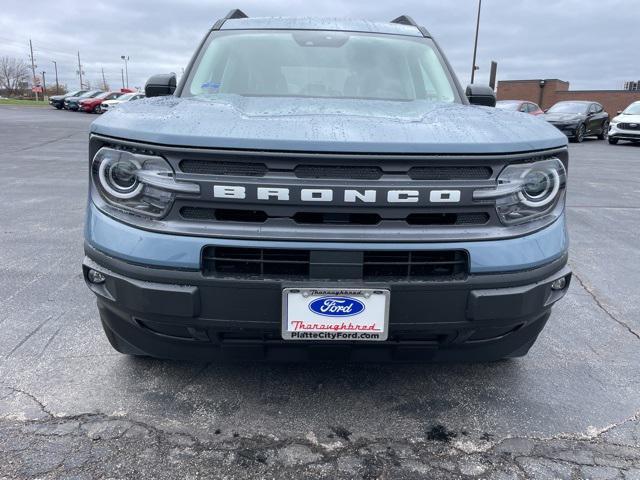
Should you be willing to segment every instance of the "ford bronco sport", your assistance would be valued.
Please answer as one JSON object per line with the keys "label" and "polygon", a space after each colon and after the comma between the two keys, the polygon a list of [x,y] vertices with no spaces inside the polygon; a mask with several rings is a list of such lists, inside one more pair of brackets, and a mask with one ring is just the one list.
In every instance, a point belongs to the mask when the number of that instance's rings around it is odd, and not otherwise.
{"label": "ford bronco sport", "polygon": [[84,278],[96,296],[103,327],[112,346],[124,354],[198,360],[487,361],[526,355],[547,321],[553,304],[566,293],[571,275],[567,265],[568,241],[564,212],[568,159],[566,136],[544,121],[528,115],[495,109],[495,96],[490,88],[472,84],[463,91],[440,48],[427,30],[405,15],[389,22],[248,17],[235,9],[207,32],[178,85],[174,74],[155,75],[146,84],[147,99],[123,104],[92,123],[89,145],[90,189],[86,220]]}

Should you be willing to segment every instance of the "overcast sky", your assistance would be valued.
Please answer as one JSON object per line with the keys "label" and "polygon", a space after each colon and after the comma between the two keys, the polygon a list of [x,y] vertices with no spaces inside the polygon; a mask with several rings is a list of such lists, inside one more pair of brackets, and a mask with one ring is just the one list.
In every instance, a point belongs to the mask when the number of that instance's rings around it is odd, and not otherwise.
{"label": "overcast sky", "polygon": [[[264,0],[209,1],[203,0],[93,0],[89,2],[74,0],[30,0],[26,2],[3,0],[0,9],[0,56],[7,55],[29,60],[28,40],[32,38],[38,71],[45,70],[48,85],[54,82],[53,60],[57,61],[60,81],[72,88],[78,87],[76,51],[80,51],[85,76],[96,86],[100,81],[101,67],[111,88],[121,88],[121,55],[129,55],[129,82],[131,86],[143,86],[148,75],[172,71],[180,74],[202,36],[215,20],[232,8],[239,7],[251,16],[311,16],[358,18],[387,21],[403,13],[410,15],[427,28],[440,43],[463,84],[469,83],[477,0],[409,0],[402,2],[387,2],[366,0],[326,0],[322,1]],[[487,82],[490,60],[498,61],[498,79],[557,78],[570,81],[572,89],[619,89],[625,80],[640,80],[640,0],[483,0],[478,59],[479,70],[477,82]]]}

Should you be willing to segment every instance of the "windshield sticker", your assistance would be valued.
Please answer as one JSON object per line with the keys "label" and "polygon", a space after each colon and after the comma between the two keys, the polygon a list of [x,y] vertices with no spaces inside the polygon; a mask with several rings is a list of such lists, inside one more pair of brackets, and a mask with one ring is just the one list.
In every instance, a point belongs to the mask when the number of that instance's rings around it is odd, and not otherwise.
{"label": "windshield sticker", "polygon": [[206,82],[202,84],[201,83],[201,88],[204,92],[212,94],[213,93],[218,93],[221,85],[220,83],[212,82]]}

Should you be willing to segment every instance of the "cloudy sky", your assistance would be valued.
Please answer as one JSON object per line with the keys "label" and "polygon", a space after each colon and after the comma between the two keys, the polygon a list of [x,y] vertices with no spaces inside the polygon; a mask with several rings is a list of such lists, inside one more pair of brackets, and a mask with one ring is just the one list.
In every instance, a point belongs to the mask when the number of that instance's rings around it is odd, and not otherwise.
{"label": "cloudy sky", "polygon": [[[89,2],[74,0],[29,0],[26,10],[24,2],[2,0],[0,11],[0,56],[7,55],[29,60],[28,40],[32,38],[38,71],[45,71],[48,85],[54,81],[52,60],[58,61],[59,80],[73,88],[78,86],[76,53],[79,49],[86,77],[96,86],[100,81],[102,67],[112,89],[121,87],[121,55],[129,55],[129,82],[131,86],[142,86],[150,74],[172,71],[180,74],[202,36],[215,20],[232,8],[239,7],[251,16],[313,16],[358,18],[387,21],[403,13],[409,14],[426,27],[440,43],[463,84],[469,83],[477,0],[431,0],[388,2],[365,0],[327,0],[314,2],[289,0],[152,0],[93,0]],[[640,0],[483,0],[478,59],[479,71],[477,82],[487,82],[490,60],[499,61],[498,79],[557,78],[570,81],[573,89],[619,89],[625,80],[640,80]]]}

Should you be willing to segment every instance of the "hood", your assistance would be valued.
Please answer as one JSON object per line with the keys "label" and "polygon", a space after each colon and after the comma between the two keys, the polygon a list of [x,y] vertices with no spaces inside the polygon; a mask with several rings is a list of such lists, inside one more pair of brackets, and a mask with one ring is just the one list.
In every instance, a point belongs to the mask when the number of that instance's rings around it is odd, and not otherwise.
{"label": "hood", "polygon": [[627,123],[635,123],[640,124],[640,114],[633,115],[625,114],[620,114],[612,119],[612,122],[616,122],[616,123],[620,122]]}
{"label": "hood", "polygon": [[102,103],[110,105],[119,104],[117,103],[122,103],[122,101],[117,99],[113,99],[109,100],[106,100],[102,102]]}
{"label": "hood", "polygon": [[584,119],[587,115],[576,113],[547,113],[543,115],[544,119],[551,122],[565,122],[576,121]]}
{"label": "hood", "polygon": [[77,97],[77,96],[75,97],[66,97],[65,100],[68,101],[74,102],[76,101],[83,100],[86,98]]}
{"label": "hood", "polygon": [[244,97],[236,95],[204,97],[158,97],[123,103],[115,110],[93,122],[91,132],[103,135],[160,144],[180,146],[306,151],[413,153],[499,153],[529,151],[566,145],[567,138],[551,125],[533,116],[484,107],[422,101],[409,102],[318,98]]}
{"label": "hood", "polygon": [[62,100],[66,98],[66,95],[62,94],[64,95],[54,95],[49,97],[50,100]]}

